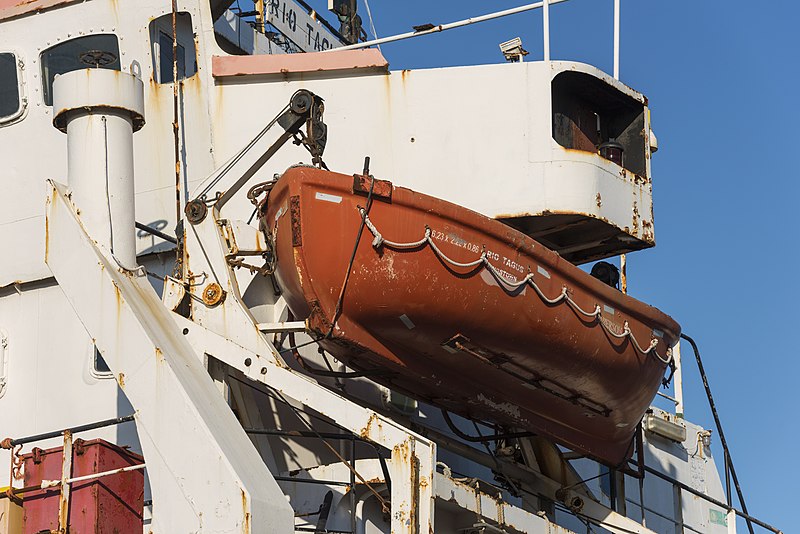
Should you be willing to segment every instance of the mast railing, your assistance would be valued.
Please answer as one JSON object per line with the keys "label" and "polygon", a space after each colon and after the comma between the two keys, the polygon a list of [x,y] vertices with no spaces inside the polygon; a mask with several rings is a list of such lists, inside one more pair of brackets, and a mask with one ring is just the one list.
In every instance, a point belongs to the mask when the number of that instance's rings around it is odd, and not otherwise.
{"label": "mast railing", "polygon": [[[342,47],[327,50],[326,52],[359,49],[382,44],[428,35],[504,17],[543,8],[549,12],[549,6],[568,1],[569,0],[545,0],[509,9],[508,9],[449,23],[436,25],[428,25],[428,28],[419,30],[353,44]],[[546,23],[545,36],[549,38],[549,18]],[[546,47],[549,52],[549,44]]]}
{"label": "mast railing", "polygon": [[[568,1],[569,0],[541,0],[541,1],[465,19],[449,23],[436,25],[428,24],[414,31],[365,41],[327,50],[331,51],[354,50],[428,35],[521,13],[538,9],[542,9],[543,15],[542,19],[543,29],[543,61],[550,61],[550,6]],[[613,39],[613,78],[619,79],[620,67],[621,0],[614,0],[613,15],[614,22]]]}

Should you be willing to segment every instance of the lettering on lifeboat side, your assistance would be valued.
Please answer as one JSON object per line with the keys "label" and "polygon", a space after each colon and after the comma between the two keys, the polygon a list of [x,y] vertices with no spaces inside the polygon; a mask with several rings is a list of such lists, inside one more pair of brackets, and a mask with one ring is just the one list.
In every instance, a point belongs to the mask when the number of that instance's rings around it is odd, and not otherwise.
{"label": "lettering on lifeboat side", "polygon": [[[524,275],[525,271],[525,267],[513,260],[496,252],[489,250],[485,251],[486,256],[498,274],[512,282],[518,282],[521,278],[505,269],[512,270]],[[482,254],[483,247],[468,241],[454,233],[446,233],[435,229],[431,229],[431,238],[442,243],[450,244],[469,251],[476,254]]]}

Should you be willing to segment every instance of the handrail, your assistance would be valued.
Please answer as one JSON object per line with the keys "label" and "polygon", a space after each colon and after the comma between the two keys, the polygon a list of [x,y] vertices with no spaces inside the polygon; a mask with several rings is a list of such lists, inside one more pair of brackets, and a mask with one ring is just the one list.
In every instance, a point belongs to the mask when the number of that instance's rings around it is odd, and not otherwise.
{"label": "handrail", "polygon": [[61,436],[66,432],[70,432],[73,434],[133,421],[136,415],[132,414],[131,415],[95,422],[64,429],[15,439],[7,438],[0,443],[0,448],[9,449],[16,446]]}
{"label": "handrail", "polygon": [[[733,511],[735,514],[746,520],[748,524],[753,523],[776,534],[783,534],[783,532],[775,527],[753,517],[746,512],[739,510],[732,506],[716,499],[702,492],[697,490],[674,478],[664,474],[657,470],[645,465],[644,471],[676,486],[682,490],[686,491],[714,505],[724,509]],[[638,463],[634,460],[629,460],[629,462],[638,467]]]}
{"label": "handrail", "polygon": [[[727,442],[723,430],[722,426],[710,388],[709,384],[700,355],[699,349],[695,341],[688,335],[681,333],[681,337],[690,343],[694,352],[699,371],[709,403],[724,452],[725,456],[725,464],[726,474],[730,471],[740,504],[744,513],[748,514],[746,503],[735,471]],[[749,515],[746,517],[745,517],[750,534],[754,534],[754,532]],[[728,495],[730,495],[730,484],[726,475],[726,481]],[[729,507],[733,507],[728,496]]]}
{"label": "handrail", "polygon": [[[359,49],[371,46],[427,35],[499,18],[516,14],[541,8],[545,5],[544,0],[514,8],[495,12],[450,23],[442,24],[433,26],[427,29],[399,34],[327,50],[325,52]],[[551,6],[560,3],[568,1],[566,0],[547,0],[547,4]]]}

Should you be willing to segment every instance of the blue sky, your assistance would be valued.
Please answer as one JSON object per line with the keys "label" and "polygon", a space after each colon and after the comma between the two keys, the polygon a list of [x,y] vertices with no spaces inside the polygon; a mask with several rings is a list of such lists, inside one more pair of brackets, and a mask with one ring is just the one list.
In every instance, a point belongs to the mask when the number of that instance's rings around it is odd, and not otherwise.
{"label": "blue sky", "polygon": [[[795,2],[776,0],[763,4],[738,0],[702,0],[698,2],[622,0],[621,80],[648,96],[660,148],[653,161],[657,248],[629,255],[629,293],[670,313],[698,342],[751,513],[791,533],[800,525],[794,506],[798,478],[798,403],[796,393],[800,371],[795,335],[800,317],[800,292],[794,271],[799,260],[797,230],[800,175],[794,162],[795,126],[800,126],[798,43],[800,8]],[[520,35],[532,61],[542,58],[541,11],[535,11],[445,33],[382,46],[392,69],[417,68],[501,62],[498,43]],[[551,7],[551,58],[584,61],[612,73],[612,0],[574,0]],[[522,4],[526,1],[370,1],[379,37],[409,31],[412,25],[449,22]],[[711,429],[714,425],[689,349],[685,344],[687,418]]]}

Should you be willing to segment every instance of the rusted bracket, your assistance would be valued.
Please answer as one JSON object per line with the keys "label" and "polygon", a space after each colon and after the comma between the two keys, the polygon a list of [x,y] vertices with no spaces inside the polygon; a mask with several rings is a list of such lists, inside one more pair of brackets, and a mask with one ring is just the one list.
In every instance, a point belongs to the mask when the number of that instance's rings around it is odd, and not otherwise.
{"label": "rusted bracket", "polygon": [[392,198],[393,184],[389,181],[376,179],[369,175],[364,175],[354,174],[353,193],[360,194],[366,196],[370,194],[372,188],[372,198],[385,200],[391,202]]}

